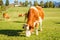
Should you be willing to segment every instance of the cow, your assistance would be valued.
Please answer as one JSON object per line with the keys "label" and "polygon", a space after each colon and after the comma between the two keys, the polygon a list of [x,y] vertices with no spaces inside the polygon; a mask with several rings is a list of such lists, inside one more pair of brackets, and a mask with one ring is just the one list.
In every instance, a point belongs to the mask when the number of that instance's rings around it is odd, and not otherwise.
{"label": "cow", "polygon": [[27,19],[27,13],[22,13],[24,14],[19,14],[18,17],[24,17],[22,16],[26,17],[24,19],[25,22]]}
{"label": "cow", "polygon": [[42,21],[44,18],[44,12],[42,8],[43,7],[38,6],[34,7],[36,6],[34,6],[30,7],[30,8],[27,15],[27,22],[23,27],[26,31],[26,36],[29,37],[30,37],[31,33],[33,33],[34,29],[35,26],[36,28],[36,35],[38,35],[38,27],[40,23],[40,29],[42,32]]}
{"label": "cow", "polygon": [[18,17],[20,17],[24,16],[24,14],[19,14]]}
{"label": "cow", "polygon": [[8,19],[10,18],[8,14],[7,13],[3,13],[3,18]]}

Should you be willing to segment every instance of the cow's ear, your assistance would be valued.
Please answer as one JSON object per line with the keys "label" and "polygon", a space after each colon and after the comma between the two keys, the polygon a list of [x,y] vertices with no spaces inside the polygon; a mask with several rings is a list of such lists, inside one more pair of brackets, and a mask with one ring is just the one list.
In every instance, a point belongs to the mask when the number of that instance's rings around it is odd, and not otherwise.
{"label": "cow's ear", "polygon": [[27,25],[26,23],[25,26],[29,27],[28,23]]}
{"label": "cow's ear", "polygon": [[27,26],[27,24],[22,24],[25,26]]}

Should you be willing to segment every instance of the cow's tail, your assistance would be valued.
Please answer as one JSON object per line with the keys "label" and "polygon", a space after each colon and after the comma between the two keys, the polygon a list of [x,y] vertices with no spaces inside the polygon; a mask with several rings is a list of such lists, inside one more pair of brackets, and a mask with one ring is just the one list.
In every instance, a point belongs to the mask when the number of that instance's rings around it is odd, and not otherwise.
{"label": "cow's tail", "polygon": [[28,14],[28,13],[23,14],[25,15],[25,17],[24,21],[26,21],[28,17],[27,18]]}
{"label": "cow's tail", "polygon": [[29,10],[28,13],[25,13],[25,22],[29,17]]}

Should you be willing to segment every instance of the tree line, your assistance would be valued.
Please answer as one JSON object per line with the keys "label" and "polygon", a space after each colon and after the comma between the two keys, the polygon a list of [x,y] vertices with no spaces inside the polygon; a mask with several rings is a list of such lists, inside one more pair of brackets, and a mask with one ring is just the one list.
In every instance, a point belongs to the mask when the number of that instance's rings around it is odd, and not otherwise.
{"label": "tree line", "polygon": [[[35,0],[33,4],[32,4],[31,0],[29,3],[28,0],[24,1],[26,2],[20,2],[20,5],[23,6],[34,6],[38,5],[45,8],[54,8],[55,6],[55,5],[52,1],[48,1],[44,3],[45,2],[41,1],[40,2],[39,4],[37,0]],[[9,0],[6,0],[5,4],[4,5],[2,0],[0,0],[0,6],[3,5],[8,6],[9,4]],[[14,5],[15,3],[17,1],[14,1]],[[60,5],[59,6],[60,8]]]}
{"label": "tree line", "polygon": [[[20,2],[19,1],[20,6],[27,6],[25,7],[30,6],[34,6],[38,5],[44,8],[54,8],[55,6],[55,5],[52,1],[48,1],[44,3],[45,2],[41,1],[40,2],[39,4],[37,0],[35,0],[33,4],[32,4],[31,0],[29,3],[28,0],[24,1],[26,2]],[[6,8],[4,7],[9,6],[9,0],[6,0],[5,4],[4,5],[3,0],[0,0],[0,12],[2,10],[3,12]],[[14,2],[14,6],[16,2],[17,4],[18,2],[14,1]],[[58,6],[59,8],[60,6],[60,5]]]}
{"label": "tree line", "polygon": [[0,0],[0,12],[5,11],[6,10],[6,6],[10,5],[9,4],[9,0],[6,0],[5,4],[4,5],[3,0]]}
{"label": "tree line", "polygon": [[[34,1],[34,4],[32,4],[31,0],[30,2],[26,1],[24,2],[20,2],[21,6],[36,6],[36,5],[40,6],[44,8],[53,8],[57,6],[53,3],[55,2],[49,1],[45,2],[45,3],[42,1],[41,0],[39,4],[38,1]],[[58,6],[59,8],[60,6],[60,5]]]}
{"label": "tree line", "polygon": [[[36,5],[40,6],[44,8],[55,8],[56,6],[53,1],[48,1],[44,3],[44,1],[40,1],[40,3],[37,2],[39,1],[34,1],[34,3],[33,5],[31,1],[29,2],[27,1],[23,2],[25,3],[19,2],[22,3],[23,6],[29,6],[27,5],[32,6],[36,6]],[[60,5],[57,6],[60,7]]]}

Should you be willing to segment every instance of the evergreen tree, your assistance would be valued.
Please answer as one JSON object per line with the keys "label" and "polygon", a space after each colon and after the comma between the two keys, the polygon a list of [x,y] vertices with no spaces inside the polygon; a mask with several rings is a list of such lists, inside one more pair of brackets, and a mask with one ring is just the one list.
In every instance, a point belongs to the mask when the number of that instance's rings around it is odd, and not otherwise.
{"label": "evergreen tree", "polygon": [[41,8],[42,7],[44,7],[44,2],[42,0],[40,3]]}
{"label": "evergreen tree", "polygon": [[25,5],[24,1],[22,5],[25,6]]}
{"label": "evergreen tree", "polygon": [[51,0],[49,3],[49,7],[52,8],[53,8],[53,2]]}
{"label": "evergreen tree", "polygon": [[53,2],[53,7],[54,9],[55,5]]}
{"label": "evergreen tree", "polygon": [[32,2],[31,1],[29,2],[30,6],[32,6]]}
{"label": "evergreen tree", "polygon": [[6,0],[6,1],[5,5],[8,6],[9,4],[9,0]]}
{"label": "evergreen tree", "polygon": [[6,9],[4,5],[3,6],[3,2],[4,1],[0,0],[0,12],[7,10]]}
{"label": "evergreen tree", "polygon": [[3,5],[3,2],[4,1],[0,0],[0,6]]}
{"label": "evergreen tree", "polygon": [[36,1],[34,1],[34,6],[37,6],[38,4],[38,2]]}
{"label": "evergreen tree", "polygon": [[60,9],[60,4],[59,7]]}
{"label": "evergreen tree", "polygon": [[23,4],[24,3],[20,2],[20,6],[23,6]]}
{"label": "evergreen tree", "polygon": [[25,1],[25,6],[28,6],[28,1]]}
{"label": "evergreen tree", "polygon": [[44,7],[49,8],[49,2],[47,1],[44,6]]}

